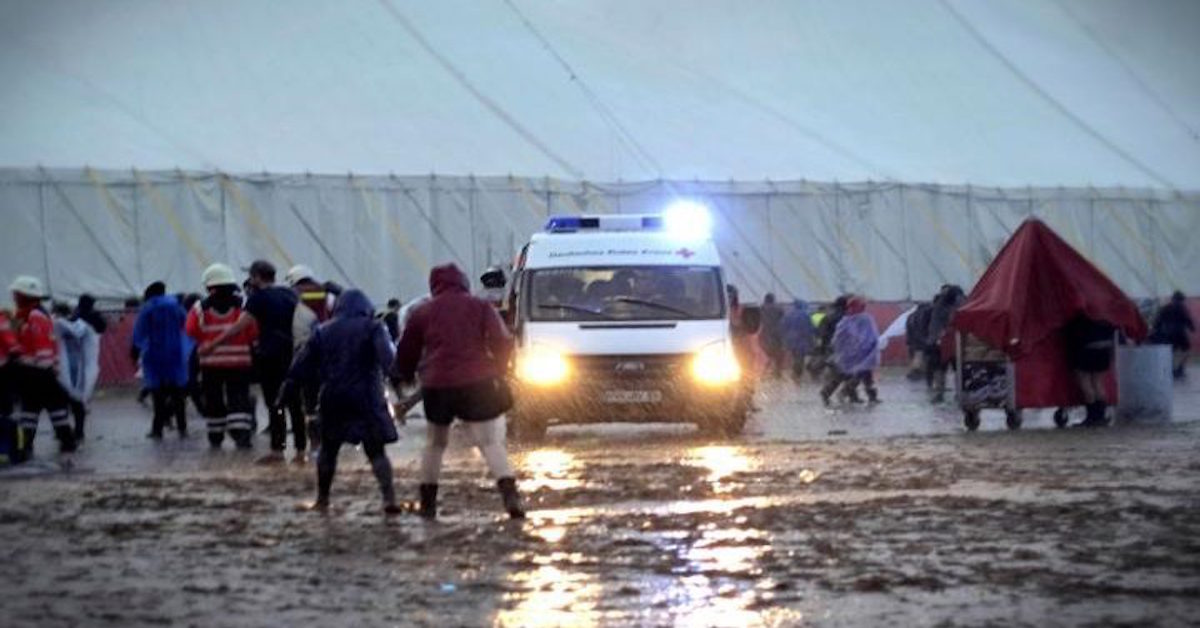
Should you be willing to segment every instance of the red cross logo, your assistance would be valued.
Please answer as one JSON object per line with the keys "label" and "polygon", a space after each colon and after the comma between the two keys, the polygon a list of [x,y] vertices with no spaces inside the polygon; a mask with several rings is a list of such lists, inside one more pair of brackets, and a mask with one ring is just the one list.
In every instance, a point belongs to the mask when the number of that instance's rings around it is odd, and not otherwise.
{"label": "red cross logo", "polygon": [[695,252],[690,250],[686,248],[681,248],[675,253],[685,259],[687,259],[695,255]]}

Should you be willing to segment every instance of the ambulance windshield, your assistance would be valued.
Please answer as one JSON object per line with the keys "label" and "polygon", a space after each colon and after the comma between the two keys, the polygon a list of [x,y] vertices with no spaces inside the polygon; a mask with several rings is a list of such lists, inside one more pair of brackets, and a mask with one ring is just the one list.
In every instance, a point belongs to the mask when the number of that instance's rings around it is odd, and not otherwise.
{"label": "ambulance windshield", "polygon": [[725,315],[721,278],[717,268],[700,266],[619,266],[609,267],[556,268],[534,270],[530,274],[529,293],[530,320],[540,321],[649,320],[721,319]]}

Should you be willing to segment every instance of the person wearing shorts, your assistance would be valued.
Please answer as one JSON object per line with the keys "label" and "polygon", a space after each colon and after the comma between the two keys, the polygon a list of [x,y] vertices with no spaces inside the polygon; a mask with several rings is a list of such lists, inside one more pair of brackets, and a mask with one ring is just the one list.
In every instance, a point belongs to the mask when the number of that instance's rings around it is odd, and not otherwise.
{"label": "person wearing shorts", "polygon": [[448,443],[450,427],[455,420],[462,421],[496,481],[505,509],[512,518],[524,518],[525,514],[506,452],[504,414],[511,405],[511,397],[504,379],[512,340],[499,315],[491,304],[470,294],[467,276],[456,265],[448,264],[433,268],[430,277],[431,299],[414,310],[402,333],[392,371],[395,382],[405,384],[414,382],[419,372],[427,424],[427,435],[420,466],[420,515],[428,519],[436,518],[438,486],[443,456]]}
{"label": "person wearing shorts", "polygon": [[1082,427],[1099,427],[1107,424],[1106,413],[1106,403],[1103,380],[1103,376],[1111,367],[1115,345],[1115,328],[1107,322],[1092,319],[1083,314],[1079,314],[1066,324],[1063,331],[1066,347],[1067,359],[1070,367],[1075,373],[1084,401],[1087,412],[1085,420],[1077,426]]}

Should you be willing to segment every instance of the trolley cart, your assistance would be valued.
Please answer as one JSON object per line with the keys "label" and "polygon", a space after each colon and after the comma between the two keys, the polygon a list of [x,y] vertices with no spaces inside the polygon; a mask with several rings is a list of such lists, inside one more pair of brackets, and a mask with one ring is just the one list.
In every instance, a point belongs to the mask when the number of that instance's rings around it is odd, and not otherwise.
{"label": "trolley cart", "polygon": [[1013,430],[1020,429],[1022,422],[1022,412],[1016,401],[1016,364],[1002,351],[993,348],[972,335],[956,331],[956,371],[958,386],[958,401],[963,413],[964,426],[970,431],[975,431],[981,425],[981,412],[985,409],[1002,409],[1005,414],[1007,427]]}

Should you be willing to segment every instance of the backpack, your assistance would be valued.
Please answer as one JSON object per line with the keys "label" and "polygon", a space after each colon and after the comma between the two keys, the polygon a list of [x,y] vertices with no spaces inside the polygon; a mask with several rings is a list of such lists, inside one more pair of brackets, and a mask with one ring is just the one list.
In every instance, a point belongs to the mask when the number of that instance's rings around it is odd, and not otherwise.
{"label": "backpack", "polygon": [[298,301],[293,314],[292,329],[293,351],[298,352],[307,342],[311,336],[313,330],[318,323],[318,316],[312,309],[302,301]]}

